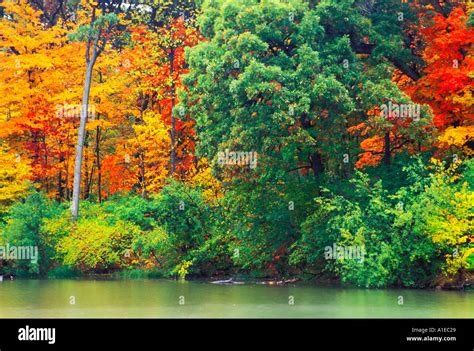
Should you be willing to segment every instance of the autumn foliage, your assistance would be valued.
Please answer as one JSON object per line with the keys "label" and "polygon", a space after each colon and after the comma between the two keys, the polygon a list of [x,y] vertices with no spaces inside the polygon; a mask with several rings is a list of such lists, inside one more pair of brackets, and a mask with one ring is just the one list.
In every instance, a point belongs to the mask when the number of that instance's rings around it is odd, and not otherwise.
{"label": "autumn foliage", "polygon": [[[124,1],[104,0],[38,1],[0,1],[0,242],[30,240],[44,252],[41,273],[64,265],[84,272],[107,273],[124,269],[155,269],[166,276],[245,274],[266,277],[307,273],[314,277],[327,273],[361,286],[432,286],[439,275],[462,284],[473,257],[472,182],[474,178],[474,34],[472,5],[462,1],[382,1],[216,0]],[[323,259],[323,249],[336,243],[349,246],[368,246],[367,265]]]}

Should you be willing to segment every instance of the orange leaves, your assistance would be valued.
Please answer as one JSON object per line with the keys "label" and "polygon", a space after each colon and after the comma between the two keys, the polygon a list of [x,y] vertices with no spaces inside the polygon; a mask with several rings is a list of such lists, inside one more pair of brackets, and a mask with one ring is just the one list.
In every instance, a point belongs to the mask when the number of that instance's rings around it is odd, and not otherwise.
{"label": "orange leaves", "polygon": [[366,139],[362,141],[360,145],[362,150],[364,151],[354,167],[358,168],[363,168],[369,166],[374,166],[378,165],[381,161],[383,157],[384,138],[377,135]]}
{"label": "orange leaves", "polygon": [[353,135],[357,135],[363,136],[367,135],[367,134],[370,129],[370,127],[365,123],[360,123],[356,125],[348,128],[348,132]]}
{"label": "orange leaves", "polygon": [[103,186],[102,195],[105,198],[118,192],[130,192],[137,179],[134,179],[129,167],[129,159],[130,155],[120,153],[116,155],[109,155],[105,157],[102,163],[101,175],[106,181]]}
{"label": "orange leaves", "polygon": [[122,55],[122,61],[128,60],[129,66],[121,68],[131,78],[132,88],[130,92],[134,100],[136,114],[140,123],[133,126],[135,134],[128,142],[141,155],[143,170],[136,168],[137,173],[142,173],[141,177],[148,192],[156,192],[161,188],[170,166],[171,140],[170,136],[174,118],[175,148],[177,159],[175,176],[179,178],[186,178],[189,172],[194,166],[194,120],[183,110],[173,112],[173,107],[177,106],[178,102],[177,90],[184,88],[181,82],[181,76],[187,72],[185,63],[184,50],[186,46],[195,46],[201,38],[198,31],[179,18],[174,20],[155,31],[149,30],[142,26],[131,29],[134,46],[125,50]]}
{"label": "orange leaves", "polygon": [[[131,28],[132,45],[114,51],[109,45],[98,59],[93,72],[89,111],[94,117],[88,119],[86,126],[83,169],[84,194],[106,197],[119,191],[136,191],[156,192],[160,190],[169,174],[171,145],[170,136],[171,125],[175,128],[175,148],[177,157],[176,178],[189,178],[195,170],[194,147],[194,119],[185,112],[176,114],[172,123],[173,109],[178,103],[177,91],[184,88],[181,83],[181,75],[187,73],[184,51],[186,46],[194,46],[202,39],[198,30],[179,18],[152,30],[142,26]],[[44,24],[41,12],[34,10],[26,0],[1,3],[7,15],[0,19],[0,138],[13,150],[22,150],[31,163],[28,169],[32,179],[51,195],[63,200],[70,199],[77,131],[79,121],[85,69],[84,60],[85,43],[69,41],[66,35],[81,25],[90,23],[90,11],[98,4],[83,0],[75,13],[75,21],[51,26]],[[96,8],[97,14],[102,10]]]}

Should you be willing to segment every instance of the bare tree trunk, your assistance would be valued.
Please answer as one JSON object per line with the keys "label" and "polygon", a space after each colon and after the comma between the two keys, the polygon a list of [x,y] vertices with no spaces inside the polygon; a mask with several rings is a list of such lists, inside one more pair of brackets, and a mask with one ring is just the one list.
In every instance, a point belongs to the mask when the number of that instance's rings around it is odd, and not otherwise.
{"label": "bare tree trunk", "polygon": [[93,69],[97,57],[94,52],[91,59],[87,64],[86,69],[86,74],[84,84],[80,119],[80,123],[76,148],[76,155],[74,172],[73,195],[71,211],[73,220],[77,220],[79,212],[79,203],[80,195],[81,175],[82,163],[86,124],[88,115],[89,100]]}
{"label": "bare tree trunk", "polygon": [[147,194],[145,180],[145,158],[144,151],[140,148],[139,162],[141,163],[139,164],[140,170],[140,181],[142,189],[142,198],[145,199],[147,198]]}
{"label": "bare tree trunk", "polygon": [[57,181],[58,181],[57,186],[57,192],[56,199],[59,203],[60,202],[63,200],[64,192],[63,194],[62,177],[62,170],[59,170],[58,178]]}
{"label": "bare tree trunk", "polygon": [[314,153],[309,156],[309,160],[311,165],[311,169],[313,170],[314,176],[318,176],[318,175],[323,173],[324,171],[324,165],[322,157],[322,155],[318,152],[319,153]]}
{"label": "bare tree trunk", "polygon": [[176,135],[176,122],[173,110],[175,106],[175,83],[173,78],[174,68],[174,61],[175,51],[172,47],[170,54],[170,76],[172,79],[171,93],[172,95],[171,100],[172,104],[171,111],[171,164],[171,175],[174,175],[176,167],[176,147],[175,143]]}
{"label": "bare tree trunk", "polygon": [[[83,182],[83,193],[82,198],[84,199],[88,199],[89,197],[89,180],[90,176],[89,169],[89,157],[88,153],[85,153],[83,165],[84,171],[84,176],[85,180]],[[88,146],[88,140],[89,134],[87,130],[86,130],[84,143],[83,144],[87,150]]]}
{"label": "bare tree trunk", "polygon": [[388,129],[385,133],[384,140],[384,164],[386,165],[390,165],[391,163],[391,158],[390,139],[390,132]]}
{"label": "bare tree trunk", "polygon": [[97,183],[98,199],[99,205],[102,201],[101,192],[101,169],[100,148],[100,128],[101,127],[97,126],[96,133],[96,161],[98,173],[97,179]]}

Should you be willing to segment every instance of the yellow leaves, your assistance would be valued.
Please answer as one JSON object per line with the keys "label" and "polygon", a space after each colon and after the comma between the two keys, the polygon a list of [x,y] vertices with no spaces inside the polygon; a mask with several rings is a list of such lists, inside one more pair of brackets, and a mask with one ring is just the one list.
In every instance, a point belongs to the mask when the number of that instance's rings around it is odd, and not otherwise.
{"label": "yellow leaves", "polygon": [[212,201],[217,199],[223,197],[222,187],[218,180],[214,178],[212,174],[212,170],[208,163],[207,159],[204,158],[198,161],[197,171],[194,175],[189,181],[189,184],[194,187],[199,187],[203,190],[203,194],[204,198],[208,201]]}
{"label": "yellow leaves", "polygon": [[76,50],[72,55],[70,51],[64,50],[67,41],[65,29],[57,26],[46,29],[39,19],[40,13],[34,10],[23,0],[18,3],[4,3],[6,11],[17,20],[13,21],[5,17],[0,18],[0,32],[2,36],[0,43],[0,57],[2,64],[0,68],[0,81],[4,84],[0,84],[0,110],[2,115],[6,111],[9,118],[14,119],[23,115],[28,106],[33,106],[32,99],[39,95],[52,96],[58,90],[64,91],[64,84],[70,83],[64,80],[65,73],[71,76],[76,76],[75,68],[79,66],[69,63],[78,55]]}
{"label": "yellow leaves", "polygon": [[[467,183],[463,183],[460,189],[448,196],[445,194],[436,195],[435,201],[439,200],[439,204],[443,207],[439,207],[436,214],[430,217],[427,223],[432,233],[431,237],[433,242],[446,244],[456,246],[465,244],[473,238],[474,226],[474,221],[472,217],[472,213],[474,206],[474,193],[470,191]],[[448,189],[445,184],[450,183],[450,179],[443,180],[441,174],[432,185],[430,190],[435,194],[439,193],[439,189]],[[448,200],[443,203],[444,198]]]}
{"label": "yellow leaves", "polygon": [[466,153],[470,155],[472,154],[472,150],[468,147],[464,147],[467,142],[474,140],[474,126],[462,126],[458,127],[449,127],[439,138],[440,142],[446,146],[455,146],[463,149]]}
{"label": "yellow leaves", "polygon": [[168,175],[168,162],[171,142],[170,140],[169,129],[164,123],[160,114],[149,111],[143,115],[143,124],[137,124],[133,125],[135,136],[128,141],[133,149],[135,154],[140,155],[136,171],[138,173],[142,172],[142,167],[144,171],[144,178],[142,186],[146,188],[147,192],[157,192],[164,186],[165,180]]}
{"label": "yellow leaves", "polygon": [[99,127],[103,129],[106,129],[111,127],[115,125],[109,121],[101,119],[102,120],[96,120],[98,119],[95,120],[90,120],[87,122],[86,129],[90,131],[92,130],[96,130],[98,126]]}
{"label": "yellow leaves", "polygon": [[56,26],[46,30],[40,20],[41,12],[35,10],[24,0],[22,0],[18,3],[5,3],[1,4],[5,7],[5,12],[17,20],[13,21],[5,17],[0,19],[0,33],[2,33],[2,40],[0,43],[0,47],[9,48],[14,48],[19,54],[30,54],[35,53],[38,47],[50,46],[61,42],[61,37],[64,37],[66,32],[63,28]]}
{"label": "yellow leaves", "polygon": [[18,155],[2,146],[0,146],[0,208],[22,197],[28,189],[27,181],[30,173],[30,165]]}

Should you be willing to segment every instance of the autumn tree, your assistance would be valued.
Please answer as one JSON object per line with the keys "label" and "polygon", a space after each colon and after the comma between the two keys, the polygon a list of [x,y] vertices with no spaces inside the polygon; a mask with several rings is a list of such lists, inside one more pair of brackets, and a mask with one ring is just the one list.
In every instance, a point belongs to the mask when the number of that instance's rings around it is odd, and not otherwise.
{"label": "autumn tree", "polygon": [[169,121],[170,127],[170,174],[174,175],[177,170],[178,158],[184,166],[180,169],[181,177],[184,170],[189,167],[189,154],[186,158],[184,143],[192,147],[192,142],[186,139],[192,131],[192,125],[185,119],[186,111],[174,111],[177,103],[177,92],[181,84],[180,76],[187,71],[184,62],[184,47],[192,47],[201,39],[197,30],[195,21],[196,7],[194,1],[185,0],[161,1],[154,1],[144,2],[150,9],[140,19],[155,35],[154,45],[158,47],[164,60],[161,64],[163,74],[167,77],[161,86],[161,105],[163,117]]}
{"label": "autumn tree", "polygon": [[[45,28],[40,11],[36,11],[24,1],[17,3],[6,2],[2,5],[8,16],[0,19],[0,54],[3,64],[0,68],[0,93],[0,118],[1,128],[0,137],[8,142],[10,148],[22,154],[25,160],[31,160],[32,178],[40,184],[42,189],[59,199],[67,198],[68,156],[73,137],[75,119],[68,114],[66,105],[73,104],[78,92],[78,81],[76,76],[80,71],[80,66],[74,54],[78,49],[78,45],[69,45],[66,37],[67,27],[57,26]],[[66,80],[65,73],[69,76]]]}
{"label": "autumn tree", "polygon": [[26,195],[29,186],[27,181],[30,179],[30,168],[26,158],[22,158],[20,154],[16,154],[3,145],[1,145],[0,150],[0,212],[4,212],[5,208]]}
{"label": "autumn tree", "polygon": [[[79,211],[79,204],[82,172],[83,150],[86,131],[86,125],[89,113],[89,102],[93,71],[97,59],[104,50],[111,37],[117,29],[120,21],[119,17],[123,17],[123,1],[100,1],[90,3],[86,1],[83,2],[84,12],[83,22],[71,38],[86,42],[85,60],[86,64],[86,71],[84,80],[80,119],[77,142],[74,175],[72,205],[71,209],[73,219],[77,219]],[[133,8],[133,3],[126,7],[127,10]]]}
{"label": "autumn tree", "polygon": [[420,32],[426,46],[422,52],[422,56],[426,64],[422,77],[415,82],[404,82],[403,87],[416,101],[427,104],[431,107],[434,117],[434,125],[442,134],[440,138],[441,146],[452,146],[455,152],[460,152],[464,154],[472,154],[473,146],[473,128],[474,120],[473,97],[474,79],[472,75],[474,68],[473,46],[474,42],[474,27],[468,24],[468,12],[462,4],[458,4],[451,12],[436,10],[422,15],[423,27]]}

